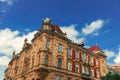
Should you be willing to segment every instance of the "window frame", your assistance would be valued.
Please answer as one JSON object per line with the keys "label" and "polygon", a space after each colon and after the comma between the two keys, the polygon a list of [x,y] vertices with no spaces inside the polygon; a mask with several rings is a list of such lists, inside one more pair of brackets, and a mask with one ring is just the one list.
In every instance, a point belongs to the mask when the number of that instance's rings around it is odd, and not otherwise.
{"label": "window frame", "polygon": [[62,67],[62,59],[60,58],[58,58],[58,63],[57,61],[58,65],[58,68],[61,69]]}
{"label": "window frame", "polygon": [[75,53],[76,58],[79,58],[79,53],[77,49],[76,51],[76,55]]}
{"label": "window frame", "polygon": [[44,64],[47,65],[48,65],[49,60],[49,56],[47,55],[45,56],[45,60]]}
{"label": "window frame", "polygon": [[58,52],[62,52],[62,48],[63,46],[60,42],[58,45]]}
{"label": "window frame", "polygon": [[46,48],[49,48],[50,46],[50,39],[47,39],[46,42]]}
{"label": "window frame", "polygon": [[79,65],[77,64],[76,63],[75,72],[79,73]]}

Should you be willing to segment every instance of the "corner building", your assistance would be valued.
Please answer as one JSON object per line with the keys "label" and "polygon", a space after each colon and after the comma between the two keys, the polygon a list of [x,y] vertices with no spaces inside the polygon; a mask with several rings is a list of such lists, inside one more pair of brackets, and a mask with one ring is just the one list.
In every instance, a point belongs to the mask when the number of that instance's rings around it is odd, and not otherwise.
{"label": "corner building", "polygon": [[5,71],[5,73],[4,80],[99,80],[101,79],[99,78],[107,73],[106,56],[105,54],[97,45],[89,48],[90,49],[84,48],[84,43],[81,42],[80,44],[75,43],[71,40],[66,37],[67,35],[67,34],[62,32],[62,30],[57,26],[59,25],[54,25],[52,24],[50,19],[48,18],[46,18],[46,19],[42,21],[42,29],[37,31],[37,33],[35,34],[31,44],[29,43],[27,43],[27,39],[24,40],[24,42],[22,50],[20,53],[16,54],[13,51],[13,57],[9,63],[7,68]]}

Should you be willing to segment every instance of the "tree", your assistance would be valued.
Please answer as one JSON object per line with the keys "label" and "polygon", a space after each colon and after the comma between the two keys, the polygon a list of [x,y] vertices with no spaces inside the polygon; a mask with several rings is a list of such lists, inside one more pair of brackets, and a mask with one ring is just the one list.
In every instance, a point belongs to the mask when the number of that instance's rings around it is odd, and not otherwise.
{"label": "tree", "polygon": [[103,76],[102,75],[101,80],[120,80],[120,74],[116,73],[109,72],[105,75],[107,76]]}

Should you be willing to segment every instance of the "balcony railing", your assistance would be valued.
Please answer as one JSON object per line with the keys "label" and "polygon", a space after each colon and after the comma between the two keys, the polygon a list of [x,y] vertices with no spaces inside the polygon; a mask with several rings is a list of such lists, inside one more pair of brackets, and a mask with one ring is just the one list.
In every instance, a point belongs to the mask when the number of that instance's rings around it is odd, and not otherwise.
{"label": "balcony railing", "polygon": [[86,74],[87,73],[82,73],[81,75],[82,77],[91,78],[89,79],[93,78],[92,75]]}

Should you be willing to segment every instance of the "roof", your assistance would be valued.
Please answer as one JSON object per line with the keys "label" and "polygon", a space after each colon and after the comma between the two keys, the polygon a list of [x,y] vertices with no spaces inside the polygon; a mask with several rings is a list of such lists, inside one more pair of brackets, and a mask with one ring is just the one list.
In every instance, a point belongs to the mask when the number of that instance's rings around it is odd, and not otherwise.
{"label": "roof", "polygon": [[64,34],[57,24],[55,24],[54,26],[53,24],[52,30],[55,31],[59,32],[60,33]]}
{"label": "roof", "polygon": [[93,46],[88,49],[92,52],[95,51],[100,51],[100,48],[96,45],[97,46]]}

